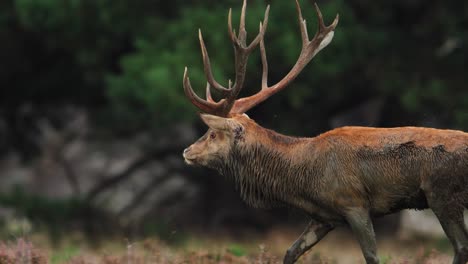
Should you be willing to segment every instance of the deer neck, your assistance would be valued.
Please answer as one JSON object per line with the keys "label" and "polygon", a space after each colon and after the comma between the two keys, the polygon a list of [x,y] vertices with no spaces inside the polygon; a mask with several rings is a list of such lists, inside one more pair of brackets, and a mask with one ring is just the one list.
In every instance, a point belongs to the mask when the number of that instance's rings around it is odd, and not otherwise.
{"label": "deer neck", "polygon": [[270,130],[262,128],[257,135],[257,140],[244,144],[234,145],[228,158],[219,167],[220,173],[226,176],[234,181],[241,194],[242,198],[249,204],[256,207],[271,207],[283,205],[296,196],[304,189],[304,179],[313,180],[314,170],[311,161],[312,155],[305,159],[304,156],[306,149],[312,149],[313,140],[305,138],[298,138],[282,135]]}

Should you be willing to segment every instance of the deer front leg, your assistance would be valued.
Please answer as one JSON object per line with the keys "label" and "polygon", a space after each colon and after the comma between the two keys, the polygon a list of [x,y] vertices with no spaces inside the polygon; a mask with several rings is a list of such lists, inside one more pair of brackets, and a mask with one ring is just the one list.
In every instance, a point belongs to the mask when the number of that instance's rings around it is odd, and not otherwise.
{"label": "deer front leg", "polygon": [[330,231],[334,228],[332,225],[319,223],[313,220],[309,222],[309,223],[306,229],[301,235],[287,251],[286,255],[285,255],[283,263],[286,264],[292,264],[296,262],[299,258],[301,256],[312,247],[316,244]]}
{"label": "deer front leg", "polygon": [[378,264],[379,260],[377,256],[377,249],[374,231],[372,221],[370,217],[367,209],[363,208],[351,208],[347,213],[345,217],[348,223],[356,237],[359,243],[365,259],[367,264]]}

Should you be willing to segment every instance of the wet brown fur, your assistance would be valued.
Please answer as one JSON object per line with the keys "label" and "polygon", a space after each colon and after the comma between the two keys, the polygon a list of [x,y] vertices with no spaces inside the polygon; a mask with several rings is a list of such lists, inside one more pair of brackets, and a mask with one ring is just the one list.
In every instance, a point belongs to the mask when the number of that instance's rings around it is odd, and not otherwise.
{"label": "wet brown fur", "polygon": [[[260,126],[244,115],[234,115],[229,123],[233,128],[242,127],[243,135],[237,135],[237,140],[215,143],[225,145],[225,154],[209,159],[204,165],[217,169],[222,174],[232,179],[240,191],[242,197],[248,204],[258,207],[289,206],[301,209],[320,222],[334,225],[346,223],[346,214],[357,208],[363,208],[372,216],[380,216],[408,208],[418,209],[433,208],[452,208],[443,212],[458,217],[468,205],[468,133],[460,131],[415,127],[388,128],[346,127],[335,129],[313,138],[300,138],[284,136]],[[232,137],[229,131],[221,133],[210,127],[222,137]],[[193,145],[207,144],[206,137]],[[372,263],[372,253],[365,259]]]}
{"label": "wet brown fur", "polygon": [[428,207],[425,191],[435,192],[448,203],[468,204],[468,168],[468,133],[461,131],[414,127],[386,128],[346,127],[335,129],[313,138],[300,138],[285,136],[259,126],[252,120],[239,114],[232,118],[243,126],[245,131],[244,142],[230,146],[229,156],[212,161],[209,165],[235,181],[241,192],[243,198],[250,204],[257,207],[266,207],[285,205],[296,207],[327,221],[342,221],[342,211],[352,207],[367,207],[373,215],[383,215],[407,208],[423,209]]}

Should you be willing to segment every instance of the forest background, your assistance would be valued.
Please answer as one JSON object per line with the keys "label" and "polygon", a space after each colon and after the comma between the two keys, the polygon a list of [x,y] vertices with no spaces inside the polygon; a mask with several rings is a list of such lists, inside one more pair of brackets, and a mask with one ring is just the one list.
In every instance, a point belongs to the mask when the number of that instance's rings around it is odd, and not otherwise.
{"label": "forest background", "polygon": [[[193,86],[203,95],[205,80],[197,34],[200,27],[209,51],[216,79],[223,84],[233,78],[233,50],[227,34],[227,9],[233,8],[234,25],[238,24],[241,1],[156,0],[8,0],[0,2],[0,199],[2,220],[6,226],[9,218],[24,217],[40,230],[47,230],[55,240],[70,230],[80,230],[92,236],[117,232],[175,240],[182,238],[172,232],[240,230],[265,231],[277,224],[297,223],[300,213],[286,213],[282,210],[264,211],[247,208],[241,201],[230,183],[209,169],[186,167],[181,156],[182,150],[207,129],[199,120],[197,112],[184,95],[182,85],[183,68],[188,65]],[[249,116],[265,127],[290,135],[313,136],[342,125],[389,126],[422,126],[468,130],[468,90],[465,64],[468,59],[468,3],[464,1],[401,0],[393,1],[325,1],[317,1],[328,25],[339,12],[340,20],[332,43],[315,58],[290,87],[250,111]],[[247,29],[250,37],[255,35],[267,4],[271,4],[270,19],[265,39],[272,83],[282,78],[296,61],[301,45],[294,1],[257,1],[248,2]],[[251,56],[247,71],[245,95],[255,93],[260,87],[261,60],[258,51]],[[316,19],[312,1],[301,1],[304,17],[308,20],[309,34],[315,34]]]}

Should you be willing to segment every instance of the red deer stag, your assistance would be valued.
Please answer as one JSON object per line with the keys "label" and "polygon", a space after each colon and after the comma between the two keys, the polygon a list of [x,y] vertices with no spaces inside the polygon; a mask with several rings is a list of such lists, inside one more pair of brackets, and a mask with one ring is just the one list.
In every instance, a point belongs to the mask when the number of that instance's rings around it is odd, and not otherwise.
{"label": "red deer stag", "polygon": [[[385,128],[353,127],[338,128],[313,138],[298,138],[285,136],[260,126],[243,113],[284,88],[293,80],[318,52],[331,42],[338,20],[338,15],[330,26],[325,25],[319,8],[315,6],[318,19],[318,32],[309,40],[305,21],[302,16],[299,4],[296,0],[302,43],[302,48],[297,62],[283,79],[270,87],[267,82],[268,67],[263,39],[267,27],[269,8],[267,7],[264,20],[257,35],[250,44],[246,44],[245,18],[246,0],[242,8],[239,32],[235,33],[232,29],[230,11],[228,19],[228,29],[235,51],[235,81],[224,87],[214,79],[207,50],[200,31],[199,36],[207,82],[206,101],[195,94],[191,86],[186,68],[183,79],[184,91],[192,103],[202,111],[201,118],[209,128],[206,134],[183,152],[186,163],[206,166],[215,169],[235,182],[243,199],[249,204],[256,207],[288,206],[298,208],[306,212],[312,220],[303,233],[288,250],[284,258],[284,263],[293,263],[337,225],[347,224],[355,234],[367,263],[378,263],[375,235],[371,218],[408,208],[419,209],[431,208],[438,218],[455,251],[453,263],[462,264],[468,262],[468,233],[464,223],[463,213],[468,204],[468,134],[460,131],[413,127]],[[248,97],[236,99],[244,83],[248,55],[259,45],[263,67],[261,91]],[[225,97],[217,102],[211,96],[211,86]]]}

